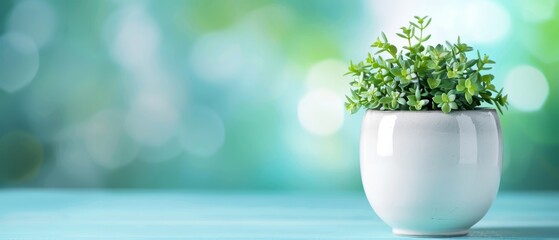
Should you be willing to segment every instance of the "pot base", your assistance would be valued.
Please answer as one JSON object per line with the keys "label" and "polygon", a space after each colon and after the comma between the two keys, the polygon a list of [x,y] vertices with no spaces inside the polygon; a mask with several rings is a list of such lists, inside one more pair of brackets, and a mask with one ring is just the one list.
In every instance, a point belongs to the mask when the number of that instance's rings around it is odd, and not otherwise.
{"label": "pot base", "polygon": [[399,229],[394,229],[392,230],[393,234],[402,236],[423,237],[450,237],[463,236],[468,234],[468,229],[455,231],[447,232],[422,232],[414,231]]}

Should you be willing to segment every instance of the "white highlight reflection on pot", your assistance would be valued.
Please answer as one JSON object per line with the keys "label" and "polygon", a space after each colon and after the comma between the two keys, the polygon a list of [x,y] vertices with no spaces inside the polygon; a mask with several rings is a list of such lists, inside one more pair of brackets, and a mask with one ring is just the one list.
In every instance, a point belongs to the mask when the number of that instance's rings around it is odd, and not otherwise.
{"label": "white highlight reflection on pot", "polygon": [[181,143],[185,150],[194,155],[197,156],[203,157],[212,155],[220,149],[225,140],[225,128],[221,117],[213,110],[207,107],[193,106],[186,114],[184,118],[184,124],[181,130]]}
{"label": "white highlight reflection on pot", "polygon": [[39,65],[39,54],[36,46],[32,39],[17,33],[8,33],[0,37],[0,88],[8,92],[14,92],[24,87],[30,83],[36,75]]}
{"label": "white highlight reflection on pot", "polygon": [[8,31],[17,32],[27,36],[34,40],[35,43],[39,46],[43,46],[49,42],[53,37],[57,22],[56,15],[54,11],[47,1],[28,0],[26,1],[18,1],[16,6],[13,9],[8,17],[7,26]]}
{"label": "white highlight reflection on pot", "polygon": [[549,92],[549,87],[545,76],[540,70],[528,65],[522,65],[516,67],[509,72],[506,78],[504,88],[508,94],[508,100],[513,107],[519,110],[529,112],[538,110],[542,107],[546,100]]}
{"label": "white highlight reflection on pot", "polygon": [[397,118],[396,114],[392,116],[388,116],[381,119],[379,126],[378,139],[383,139],[383,141],[377,141],[377,152],[380,156],[389,157],[393,156],[393,134],[395,123]]}
{"label": "white highlight reflection on pot", "polygon": [[344,120],[344,108],[343,99],[333,92],[325,89],[310,90],[299,102],[298,107],[298,115],[299,121],[303,128],[309,132],[318,135],[329,135],[338,131],[342,125]]}

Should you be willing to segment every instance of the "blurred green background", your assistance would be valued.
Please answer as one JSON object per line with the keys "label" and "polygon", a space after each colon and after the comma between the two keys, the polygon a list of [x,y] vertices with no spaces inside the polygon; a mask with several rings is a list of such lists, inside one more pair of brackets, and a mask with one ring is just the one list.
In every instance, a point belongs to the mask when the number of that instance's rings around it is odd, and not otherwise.
{"label": "blurred green background", "polygon": [[559,88],[559,3],[553,0],[485,1],[240,1],[122,1],[21,0],[0,2],[0,185],[7,187],[152,188],[310,190],[361,190],[358,155],[360,122],[363,112],[351,116],[344,112],[342,96],[347,92],[347,78],[342,77],[350,60],[363,60],[380,31],[386,31],[391,39],[396,40],[394,33],[416,14],[433,16],[431,44],[446,40],[454,40],[459,33],[463,40],[491,56],[497,63],[494,71],[497,87],[504,87],[509,94],[511,107],[502,118],[504,137],[504,156],[501,190],[559,190]]}

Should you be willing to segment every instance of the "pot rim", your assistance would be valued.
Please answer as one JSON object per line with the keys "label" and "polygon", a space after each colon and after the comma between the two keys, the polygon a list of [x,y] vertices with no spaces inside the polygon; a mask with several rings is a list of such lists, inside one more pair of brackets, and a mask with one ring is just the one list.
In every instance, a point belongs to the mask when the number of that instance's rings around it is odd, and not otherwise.
{"label": "pot rim", "polygon": [[440,109],[434,110],[416,110],[418,111],[412,110],[385,110],[371,109],[367,109],[366,112],[383,113],[388,114],[392,114],[399,113],[404,114],[408,113],[413,114],[434,114],[438,113],[445,114],[456,114],[465,113],[486,112],[492,112],[496,113],[496,109],[492,108],[482,107],[478,108],[476,108],[472,110],[453,110],[449,113],[445,113],[441,110]]}

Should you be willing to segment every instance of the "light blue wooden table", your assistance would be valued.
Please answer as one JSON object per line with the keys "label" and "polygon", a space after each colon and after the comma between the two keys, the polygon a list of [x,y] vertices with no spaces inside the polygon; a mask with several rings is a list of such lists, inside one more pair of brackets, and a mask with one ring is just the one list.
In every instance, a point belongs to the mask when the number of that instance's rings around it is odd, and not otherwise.
{"label": "light blue wooden table", "polygon": [[[405,238],[391,235],[390,228],[376,217],[362,193],[289,193],[261,192],[249,193],[227,192],[148,191],[128,190],[109,191],[95,190],[0,190],[0,239],[142,239],[374,239]],[[509,193],[501,192],[487,216],[473,228],[468,236],[455,239],[483,238],[530,239],[559,239],[559,193],[539,192]]]}

